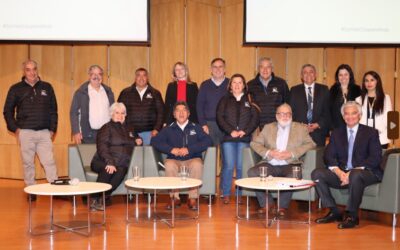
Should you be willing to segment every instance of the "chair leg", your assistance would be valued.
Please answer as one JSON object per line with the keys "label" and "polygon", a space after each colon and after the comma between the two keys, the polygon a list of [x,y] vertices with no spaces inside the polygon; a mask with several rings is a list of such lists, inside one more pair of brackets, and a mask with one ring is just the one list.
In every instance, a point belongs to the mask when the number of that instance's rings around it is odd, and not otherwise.
{"label": "chair leg", "polygon": [[395,228],[397,223],[396,216],[395,212],[394,214],[393,212],[392,223],[392,227]]}

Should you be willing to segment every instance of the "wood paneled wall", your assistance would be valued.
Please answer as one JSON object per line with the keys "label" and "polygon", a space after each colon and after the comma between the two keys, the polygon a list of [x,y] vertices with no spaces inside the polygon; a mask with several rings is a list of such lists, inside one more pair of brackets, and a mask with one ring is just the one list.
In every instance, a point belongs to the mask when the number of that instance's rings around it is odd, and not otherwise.
{"label": "wood paneled wall", "polygon": [[[227,76],[240,72],[249,80],[254,77],[257,71],[257,60],[262,56],[272,57],[274,65],[276,75],[286,78],[290,87],[300,82],[300,67],[306,63],[313,63],[317,68],[318,81],[330,86],[334,81],[334,74],[338,65],[344,63],[351,65],[355,73],[356,81],[360,84],[363,74],[368,70],[375,70],[381,74],[385,90],[391,97],[396,110],[400,110],[400,89],[398,75],[400,75],[400,48],[314,47],[310,48],[288,47],[255,47],[242,45],[243,20],[243,0],[151,0],[151,46],[83,45],[54,45],[0,44],[0,102],[3,106],[9,87],[21,78],[21,62],[29,57],[39,62],[39,73],[43,79],[52,83],[56,93],[59,111],[59,122],[58,131],[54,143],[54,149],[59,175],[67,175],[67,146],[72,142],[69,119],[69,110],[73,93],[82,83],[88,79],[87,70],[90,65],[97,64],[105,69],[104,81],[111,86],[117,99],[121,90],[133,82],[135,69],[139,67],[149,68],[151,84],[160,90],[164,96],[167,83],[171,81],[171,69],[175,62],[182,61],[188,64],[192,80],[199,84],[210,76],[210,60],[215,57],[223,57],[227,63]],[[0,119],[0,177],[11,178],[23,178],[18,144],[15,136],[7,131],[4,119]],[[41,178],[45,174],[37,163],[37,177]]]}

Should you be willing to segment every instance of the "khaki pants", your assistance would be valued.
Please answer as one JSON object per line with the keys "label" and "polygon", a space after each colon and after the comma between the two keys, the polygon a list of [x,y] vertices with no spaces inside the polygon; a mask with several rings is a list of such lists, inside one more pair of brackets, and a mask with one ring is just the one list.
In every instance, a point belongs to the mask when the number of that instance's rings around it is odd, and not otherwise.
{"label": "khaki pants", "polygon": [[[203,163],[201,159],[199,158],[193,158],[193,159],[182,161],[170,159],[166,159],[164,163],[166,170],[166,176],[169,177],[174,177],[178,176],[179,171],[180,167],[184,165],[188,168],[189,178],[199,179],[201,180],[202,179],[203,169]],[[194,188],[189,190],[189,198],[198,198],[198,188]],[[179,198],[179,194],[180,193],[176,192],[172,194],[170,194],[175,196],[175,198]]]}
{"label": "khaki pants", "polygon": [[48,182],[52,182],[58,178],[57,174],[57,170],[55,162],[53,155],[53,144],[52,144],[50,131],[46,129],[37,131],[28,129],[21,129],[19,135],[20,148],[24,171],[24,181],[27,186],[35,184],[35,166],[34,162],[35,154],[37,153],[40,161],[44,168],[46,174],[46,178]]}

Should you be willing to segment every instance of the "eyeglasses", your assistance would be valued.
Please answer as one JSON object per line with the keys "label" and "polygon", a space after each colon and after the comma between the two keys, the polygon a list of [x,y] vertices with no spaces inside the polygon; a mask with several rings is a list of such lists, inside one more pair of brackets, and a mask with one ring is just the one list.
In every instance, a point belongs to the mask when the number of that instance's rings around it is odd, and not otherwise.
{"label": "eyeglasses", "polygon": [[287,116],[285,117],[289,117],[293,114],[290,112],[279,112],[275,114],[282,117]]}

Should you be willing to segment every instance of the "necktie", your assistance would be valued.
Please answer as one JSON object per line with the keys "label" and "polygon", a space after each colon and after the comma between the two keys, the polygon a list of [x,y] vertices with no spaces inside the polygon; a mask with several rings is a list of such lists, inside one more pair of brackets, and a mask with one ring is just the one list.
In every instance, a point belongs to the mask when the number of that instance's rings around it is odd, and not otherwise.
{"label": "necktie", "polygon": [[349,130],[350,134],[348,142],[348,157],[347,166],[347,170],[351,170],[353,168],[352,163],[352,158],[354,142],[354,137],[353,132],[355,132],[351,129]]}
{"label": "necktie", "polygon": [[311,91],[311,87],[308,87],[307,100],[307,119],[308,123],[311,123],[312,121],[312,105],[313,99]]}

